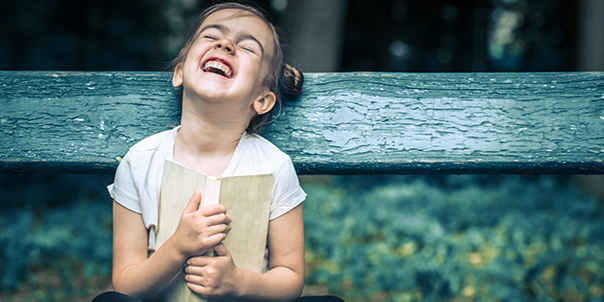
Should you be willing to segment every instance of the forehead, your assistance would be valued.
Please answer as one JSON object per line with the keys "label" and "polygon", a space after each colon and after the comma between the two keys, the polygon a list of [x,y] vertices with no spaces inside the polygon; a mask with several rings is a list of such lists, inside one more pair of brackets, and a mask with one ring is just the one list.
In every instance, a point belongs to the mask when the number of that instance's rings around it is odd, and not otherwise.
{"label": "forehead", "polygon": [[207,25],[218,24],[225,26],[229,31],[233,31],[242,34],[248,34],[253,36],[262,43],[265,48],[272,49],[274,44],[273,42],[275,38],[271,28],[269,26],[266,21],[255,14],[249,11],[238,9],[222,9],[211,14],[203,21],[199,28],[201,29],[207,26]]}

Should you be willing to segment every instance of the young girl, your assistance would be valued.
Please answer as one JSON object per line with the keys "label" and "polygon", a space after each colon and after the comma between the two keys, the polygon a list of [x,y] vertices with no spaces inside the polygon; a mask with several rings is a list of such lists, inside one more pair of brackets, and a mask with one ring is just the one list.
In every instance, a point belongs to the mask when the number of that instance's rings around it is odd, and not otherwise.
{"label": "young girl", "polygon": [[[121,294],[98,296],[98,300],[119,297],[126,299],[133,297],[144,300],[154,299],[183,265],[188,287],[194,292],[205,297],[233,296],[263,300],[290,300],[300,296],[304,282],[304,241],[302,203],[306,195],[299,184],[290,158],[257,134],[271,121],[274,107],[279,106],[283,95],[300,94],[303,78],[300,72],[283,63],[283,56],[276,30],[258,10],[242,4],[224,3],[210,7],[201,14],[194,32],[176,58],[172,82],[175,87],[180,87],[178,97],[183,109],[180,127],[151,136],[132,147],[119,165],[113,185],[108,186],[113,199],[114,235],[112,280],[114,289]],[[159,191],[161,184],[164,159],[169,159],[216,177],[272,173],[275,179],[268,234],[269,259],[267,273],[259,274],[237,268],[225,246],[220,243],[230,229],[231,219],[223,205],[211,205],[197,209],[202,196],[198,190],[190,200],[173,235],[159,249],[155,247]],[[216,257],[200,256],[209,249],[214,249]]]}

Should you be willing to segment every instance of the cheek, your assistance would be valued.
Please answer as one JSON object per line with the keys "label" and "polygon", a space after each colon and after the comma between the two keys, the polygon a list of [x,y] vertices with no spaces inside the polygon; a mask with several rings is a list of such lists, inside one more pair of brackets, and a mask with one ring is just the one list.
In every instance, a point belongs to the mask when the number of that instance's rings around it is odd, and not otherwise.
{"label": "cheek", "polygon": [[275,70],[271,68],[271,64],[267,64],[261,69],[261,73],[260,84],[261,85],[266,88],[270,88],[271,84],[271,78],[272,80],[274,76],[278,76],[273,74]]}
{"label": "cheek", "polygon": [[241,65],[247,66],[243,69],[239,70],[240,74],[245,77],[245,82],[251,85],[256,86],[260,85],[264,83],[264,79],[266,76],[266,68],[260,64],[259,64],[257,60],[246,59],[239,62],[244,64]]}
{"label": "cheek", "polygon": [[198,43],[191,46],[191,47],[184,58],[185,62],[193,63],[193,64],[197,65],[199,60],[200,60],[206,50],[207,47],[202,44],[203,43]]}
{"label": "cheek", "polygon": [[263,84],[268,84],[266,80],[269,76],[272,71],[270,62],[265,61],[267,60],[263,60],[258,64],[257,65],[257,71],[259,82]]}

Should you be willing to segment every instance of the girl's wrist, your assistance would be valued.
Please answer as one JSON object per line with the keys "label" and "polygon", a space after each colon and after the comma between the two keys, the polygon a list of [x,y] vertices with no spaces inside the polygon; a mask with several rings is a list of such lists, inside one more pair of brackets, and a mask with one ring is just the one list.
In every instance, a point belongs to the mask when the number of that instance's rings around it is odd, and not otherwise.
{"label": "girl's wrist", "polygon": [[248,285],[246,281],[247,279],[247,274],[248,272],[244,270],[237,267],[235,267],[234,274],[233,273],[234,279],[233,285],[234,285],[232,296],[239,298],[246,297],[247,295],[247,290]]}
{"label": "girl's wrist", "polygon": [[171,236],[164,244],[160,247],[168,249],[168,253],[176,256],[180,262],[181,260],[184,264],[184,262],[191,257],[182,251],[179,247],[174,241]]}

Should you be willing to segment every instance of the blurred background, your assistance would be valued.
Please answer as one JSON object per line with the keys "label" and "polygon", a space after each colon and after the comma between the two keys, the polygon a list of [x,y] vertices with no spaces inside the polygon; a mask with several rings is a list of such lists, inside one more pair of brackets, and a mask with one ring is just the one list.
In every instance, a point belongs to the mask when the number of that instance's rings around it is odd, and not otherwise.
{"label": "blurred background", "polygon": [[[305,204],[307,277],[305,294],[335,294],[349,301],[485,300],[518,301],[549,300],[604,301],[604,198],[602,177],[557,175],[333,176],[301,176],[301,182],[309,196]],[[370,71],[415,72],[487,72],[604,71],[604,0],[565,1],[561,0],[392,0],[374,1],[352,0],[261,0],[253,1],[268,11],[289,43],[288,60],[305,72]],[[111,255],[111,201],[104,187],[112,182],[112,175],[56,175],[0,174],[0,301],[86,301],[110,287]],[[195,14],[211,2],[199,0],[8,0],[0,2],[0,70],[163,71],[186,39]]]}

